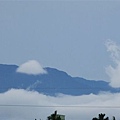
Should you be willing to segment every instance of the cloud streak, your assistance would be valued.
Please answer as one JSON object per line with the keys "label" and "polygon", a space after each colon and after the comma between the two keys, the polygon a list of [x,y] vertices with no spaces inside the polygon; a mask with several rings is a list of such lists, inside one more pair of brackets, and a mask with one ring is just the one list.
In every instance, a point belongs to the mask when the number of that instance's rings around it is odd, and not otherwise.
{"label": "cloud streak", "polygon": [[47,73],[42,67],[39,62],[38,62],[35,60],[30,60],[24,63],[18,67],[17,72],[21,73],[30,74],[36,75],[41,74],[46,74]]}
{"label": "cloud streak", "polygon": [[108,75],[110,79],[110,84],[112,87],[116,87],[116,88],[120,87],[120,46],[119,46],[114,42],[110,40],[109,39],[106,43],[107,51],[111,53],[111,57],[113,61],[115,64],[115,66],[110,65],[106,68],[106,72]]}
{"label": "cloud streak", "polygon": [[[56,97],[43,95],[37,92],[33,92],[27,91],[20,89],[19,90],[11,89],[10,91],[3,93],[0,94],[0,104],[3,105],[23,105],[23,106],[4,106],[0,106],[0,119],[9,120],[34,120],[35,118],[38,119],[46,120],[47,116],[48,116],[56,110],[58,110],[59,115],[60,114],[64,114],[66,116],[66,120],[73,120],[73,119],[77,120],[79,119],[92,120],[93,117],[97,117],[98,114],[102,112],[102,113],[106,113],[107,116],[112,117],[113,115],[117,117],[115,118],[119,118],[119,110],[120,108],[107,108],[101,107],[101,108],[98,106],[112,106],[113,104],[113,107],[118,106],[116,107],[120,106],[120,102],[119,104],[120,98],[120,93],[113,94],[109,93],[102,93],[98,95],[94,95],[94,94],[78,96],[63,95],[61,94]],[[34,105],[30,107],[29,105],[30,105]],[[25,105],[27,105],[29,106],[24,106]],[[67,106],[69,107],[64,107]]]}

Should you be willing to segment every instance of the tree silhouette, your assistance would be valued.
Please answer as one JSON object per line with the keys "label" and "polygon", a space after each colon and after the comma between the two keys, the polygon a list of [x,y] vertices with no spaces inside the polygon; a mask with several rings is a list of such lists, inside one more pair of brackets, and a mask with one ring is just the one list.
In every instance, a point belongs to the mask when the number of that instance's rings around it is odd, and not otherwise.
{"label": "tree silhouette", "polygon": [[57,116],[57,111],[55,111],[55,113],[48,117],[48,120],[61,120],[60,116],[58,114]]}
{"label": "tree silhouette", "polygon": [[[107,116],[105,119],[105,114],[101,114],[103,113],[99,114],[98,118],[96,118],[96,117],[91,120],[109,120],[109,118]],[[114,118],[114,120],[115,120],[115,119]]]}

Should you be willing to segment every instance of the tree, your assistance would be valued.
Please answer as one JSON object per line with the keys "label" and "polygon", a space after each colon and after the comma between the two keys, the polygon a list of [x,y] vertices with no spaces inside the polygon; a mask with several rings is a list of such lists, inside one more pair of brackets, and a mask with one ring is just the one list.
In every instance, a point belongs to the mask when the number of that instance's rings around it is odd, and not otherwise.
{"label": "tree", "polygon": [[96,118],[96,117],[91,120],[109,120],[109,118],[107,116],[105,119],[105,114],[101,114],[103,113],[99,114],[98,118]]}

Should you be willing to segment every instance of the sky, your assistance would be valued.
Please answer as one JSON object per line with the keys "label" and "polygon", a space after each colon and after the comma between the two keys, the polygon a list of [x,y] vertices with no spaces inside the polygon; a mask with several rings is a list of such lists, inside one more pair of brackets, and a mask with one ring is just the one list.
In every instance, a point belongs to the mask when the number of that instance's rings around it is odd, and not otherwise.
{"label": "sky", "polygon": [[[120,27],[119,23],[120,19],[120,1],[74,1],[50,1],[1,1],[0,2],[0,64],[12,64],[19,65],[17,72],[23,72],[29,74],[36,74],[43,73],[47,74],[43,67],[52,67],[66,72],[72,76],[78,76],[83,77],[87,79],[102,80],[109,81],[112,87],[120,87],[120,33],[119,35]],[[92,120],[93,117],[97,117],[99,113],[104,113],[112,120],[112,116],[115,116],[117,120],[120,118],[119,114],[120,104],[120,93],[101,92],[97,95],[91,94],[90,95],[74,96],[59,94],[55,96],[50,96],[40,93],[33,91],[28,91],[21,89],[12,89],[4,93],[0,93],[0,119],[9,120],[31,120],[38,119],[46,120],[46,117],[53,113],[56,109],[61,114],[65,114],[67,120],[76,120],[80,119],[85,120]],[[41,105],[46,107],[40,107]]]}
{"label": "sky", "polygon": [[109,80],[109,78],[105,71],[106,67],[112,64],[114,64],[110,57],[110,53],[107,50],[105,44],[106,40],[110,39],[120,45],[120,33],[119,35],[120,27],[120,23],[119,25],[120,18],[119,14],[120,10],[120,1],[58,1],[1,1],[0,2],[0,64],[13,64],[20,65],[30,60],[35,60],[39,62],[43,67],[52,67],[66,72],[72,76],[77,76],[92,80]]}

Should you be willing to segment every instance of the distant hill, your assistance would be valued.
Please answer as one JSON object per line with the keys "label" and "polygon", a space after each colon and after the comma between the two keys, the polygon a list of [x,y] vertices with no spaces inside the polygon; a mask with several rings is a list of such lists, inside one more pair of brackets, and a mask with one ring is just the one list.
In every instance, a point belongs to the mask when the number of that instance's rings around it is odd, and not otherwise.
{"label": "distant hill", "polygon": [[79,77],[72,77],[65,72],[57,70],[58,69],[50,68],[48,67],[44,68],[47,72],[47,74],[35,75],[30,75],[16,72],[16,69],[19,67],[15,65],[8,65],[0,64],[0,93],[5,92],[12,88],[19,89],[24,89],[30,91],[35,91],[48,95],[55,95],[58,93],[60,93],[70,95],[80,95],[89,94],[94,93],[92,94],[97,94],[101,91],[105,91],[106,92],[108,91],[113,93],[120,92],[120,89],[116,89],[111,87],[108,82],[103,81],[87,80],[83,78]]}

